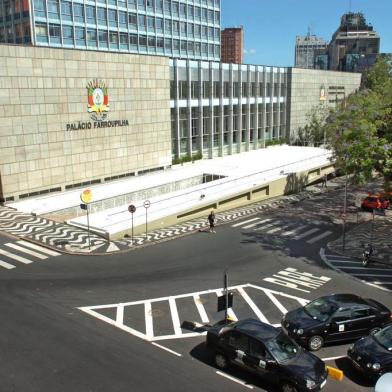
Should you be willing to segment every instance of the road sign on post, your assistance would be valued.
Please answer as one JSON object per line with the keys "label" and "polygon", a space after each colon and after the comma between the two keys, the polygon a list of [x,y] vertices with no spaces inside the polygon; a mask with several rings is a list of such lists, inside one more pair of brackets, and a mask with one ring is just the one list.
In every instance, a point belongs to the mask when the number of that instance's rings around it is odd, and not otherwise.
{"label": "road sign on post", "polygon": [[132,218],[132,229],[131,244],[133,245],[134,229],[133,219],[133,215],[136,210],[136,208],[133,204],[129,205],[128,210],[131,214]]}
{"label": "road sign on post", "polygon": [[143,205],[145,209],[146,214],[145,229],[146,241],[147,239],[147,231],[148,233],[147,226],[147,221],[148,223],[147,214],[148,208],[150,207],[151,203],[149,200],[146,200],[143,204]]}
{"label": "road sign on post", "polygon": [[92,200],[92,193],[90,189],[85,189],[80,195],[81,202],[85,203],[80,205],[81,209],[86,210],[87,216],[88,236],[89,249],[91,249],[90,231],[89,222],[89,210],[88,205]]}

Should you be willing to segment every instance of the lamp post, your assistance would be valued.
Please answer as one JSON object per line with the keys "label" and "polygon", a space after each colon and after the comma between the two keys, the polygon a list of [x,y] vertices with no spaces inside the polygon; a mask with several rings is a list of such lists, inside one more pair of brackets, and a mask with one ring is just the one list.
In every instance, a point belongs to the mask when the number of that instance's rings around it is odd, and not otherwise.
{"label": "lamp post", "polygon": [[343,232],[342,239],[343,245],[342,243],[343,251],[345,250],[345,231],[346,233],[345,226],[346,217],[347,205],[347,183],[348,181],[347,170],[345,170],[345,188],[344,197],[343,216]]}

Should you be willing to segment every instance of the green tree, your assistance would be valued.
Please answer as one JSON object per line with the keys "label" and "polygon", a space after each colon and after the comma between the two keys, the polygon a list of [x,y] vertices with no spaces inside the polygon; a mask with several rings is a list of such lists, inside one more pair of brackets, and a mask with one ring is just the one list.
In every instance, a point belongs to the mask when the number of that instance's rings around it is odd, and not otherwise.
{"label": "green tree", "polygon": [[298,129],[295,143],[302,145],[316,145],[324,144],[326,136],[325,129],[326,120],[328,116],[329,112],[329,108],[322,104],[320,104],[313,107],[306,115],[307,121],[306,125]]}
{"label": "green tree", "polygon": [[367,73],[364,88],[352,95],[339,107],[334,110],[326,121],[325,129],[329,138],[333,152],[333,156],[336,161],[336,166],[346,173],[352,175],[352,180],[357,183],[366,183],[376,173],[383,176],[385,189],[390,189],[392,180],[392,83],[391,63],[386,59],[379,59],[373,68]]}

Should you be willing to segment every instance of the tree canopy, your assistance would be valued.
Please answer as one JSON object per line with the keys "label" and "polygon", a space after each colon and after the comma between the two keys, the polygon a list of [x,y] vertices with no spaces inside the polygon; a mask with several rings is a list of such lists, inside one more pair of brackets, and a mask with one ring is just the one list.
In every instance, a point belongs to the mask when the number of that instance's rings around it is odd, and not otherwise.
{"label": "tree canopy", "polygon": [[347,98],[340,106],[332,110],[325,123],[325,131],[332,149],[337,168],[341,169],[344,173],[351,174],[354,182],[363,183],[372,178],[375,172],[384,177],[384,186],[386,190],[391,190],[392,184],[392,67],[391,59],[380,57],[370,71],[364,75],[364,82],[361,89]]}

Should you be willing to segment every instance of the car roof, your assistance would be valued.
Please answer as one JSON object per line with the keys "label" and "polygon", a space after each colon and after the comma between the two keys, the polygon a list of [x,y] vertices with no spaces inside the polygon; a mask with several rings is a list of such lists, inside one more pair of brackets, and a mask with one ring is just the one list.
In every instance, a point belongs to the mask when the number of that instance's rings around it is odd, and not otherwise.
{"label": "car roof", "polygon": [[249,318],[236,322],[233,328],[257,339],[262,341],[266,341],[276,337],[281,331],[271,325],[262,322],[258,320]]}
{"label": "car roof", "polygon": [[369,303],[364,299],[354,294],[333,294],[328,296],[322,297],[325,299],[329,301],[334,303],[339,306],[343,305],[344,306],[356,305],[360,304],[361,305],[365,305],[369,306]]}

